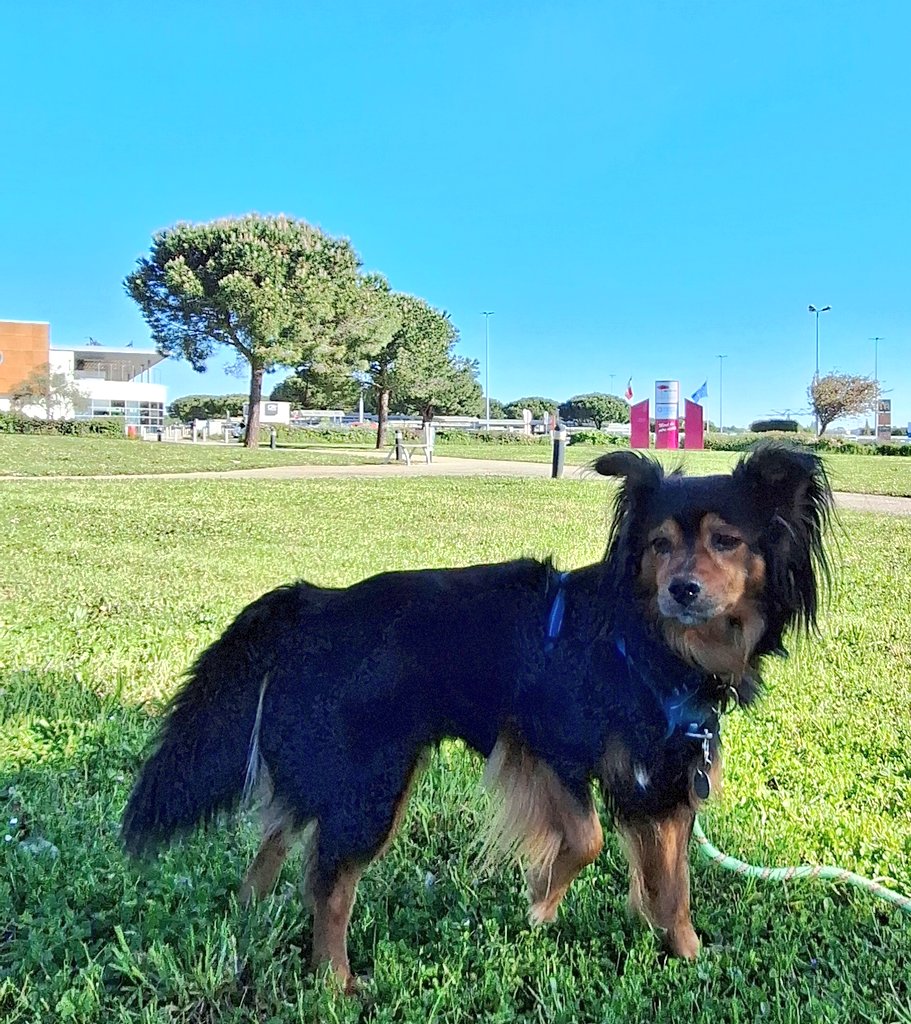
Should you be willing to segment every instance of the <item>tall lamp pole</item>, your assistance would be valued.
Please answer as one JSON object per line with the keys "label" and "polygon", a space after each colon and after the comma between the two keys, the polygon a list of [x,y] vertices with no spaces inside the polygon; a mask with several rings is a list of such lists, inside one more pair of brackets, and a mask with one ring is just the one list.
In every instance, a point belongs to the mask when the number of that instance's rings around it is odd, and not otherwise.
{"label": "tall lamp pole", "polygon": [[[815,314],[815,363],[814,384],[819,378],[819,314],[832,310],[830,305],[820,308],[811,304],[807,307],[809,312]],[[819,432],[819,418],[817,413],[815,417],[816,429],[817,435]]]}
{"label": "tall lamp pole", "polygon": [[486,406],[486,430],[490,432],[490,400],[489,377],[490,360],[489,351],[489,316],[494,315],[494,311],[482,311],[485,318],[485,384]]}
{"label": "tall lamp pole", "polygon": [[878,342],[881,340],[886,340],[882,337],[878,336],[868,339],[874,342],[874,381],[879,385],[878,370]]}
{"label": "tall lamp pole", "polygon": [[723,360],[728,356],[720,354],[716,357],[719,359],[719,424],[718,426],[719,432],[723,432]]}

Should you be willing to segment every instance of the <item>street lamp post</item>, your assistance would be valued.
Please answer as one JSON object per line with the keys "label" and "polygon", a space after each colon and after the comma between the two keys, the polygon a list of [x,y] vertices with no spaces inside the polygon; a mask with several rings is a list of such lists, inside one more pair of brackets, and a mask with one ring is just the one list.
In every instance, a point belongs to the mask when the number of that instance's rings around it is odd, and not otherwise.
{"label": "street lamp post", "polygon": [[728,356],[720,354],[716,357],[719,359],[719,422],[718,426],[719,432],[723,432],[723,360]]}
{"label": "street lamp post", "polygon": [[485,384],[486,406],[486,429],[489,434],[490,428],[490,399],[489,376],[490,361],[489,352],[489,316],[494,315],[493,311],[483,311],[482,315],[485,315]]}
{"label": "street lamp post", "polygon": [[883,337],[877,336],[869,339],[874,342],[874,381],[879,385],[878,370],[878,342],[881,340],[885,340]]}
{"label": "street lamp post", "polygon": [[[811,304],[807,307],[809,312],[815,314],[815,363],[814,384],[819,378],[819,314],[832,310],[830,305],[820,308]],[[817,435],[819,432],[819,418],[817,413],[815,417]]]}

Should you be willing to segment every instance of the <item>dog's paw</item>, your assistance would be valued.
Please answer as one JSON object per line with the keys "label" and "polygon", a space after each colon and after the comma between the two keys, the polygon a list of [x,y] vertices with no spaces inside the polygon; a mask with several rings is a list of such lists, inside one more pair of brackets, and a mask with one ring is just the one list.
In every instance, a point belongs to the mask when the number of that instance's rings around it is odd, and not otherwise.
{"label": "dog's paw", "polygon": [[695,960],[700,951],[701,944],[692,926],[688,925],[668,931],[665,935],[665,943],[669,952],[678,957],[688,960]]}
{"label": "dog's paw", "polygon": [[556,919],[558,906],[549,900],[534,903],[530,906],[528,912],[528,918],[529,922],[532,927],[540,927],[551,923]]}

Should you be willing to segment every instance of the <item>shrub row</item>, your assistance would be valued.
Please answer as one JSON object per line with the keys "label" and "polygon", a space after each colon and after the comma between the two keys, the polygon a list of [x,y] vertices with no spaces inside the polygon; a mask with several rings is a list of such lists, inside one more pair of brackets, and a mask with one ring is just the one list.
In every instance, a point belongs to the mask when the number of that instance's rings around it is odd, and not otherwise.
{"label": "shrub row", "polygon": [[124,437],[124,426],[122,420],[103,417],[83,420],[59,420],[53,421],[25,416],[20,413],[12,412],[0,412],[0,433],[51,435]]}
{"label": "shrub row", "polygon": [[629,438],[622,435],[609,434],[596,430],[594,431],[579,431],[570,433],[568,439],[569,445],[584,445],[618,447],[629,447]]}
{"label": "shrub row", "polygon": [[[374,444],[376,440],[376,431],[369,428],[327,425],[316,427],[299,428],[278,424],[276,428],[277,440],[282,443],[299,444],[344,444],[357,445]],[[264,425],[261,429],[261,440],[268,442],[271,428]]]}
{"label": "shrub row", "polygon": [[769,433],[750,433],[721,435],[710,433],[705,434],[705,448],[709,450],[724,451],[746,451],[762,438],[777,438],[790,442],[797,441],[812,450],[823,453],[836,453],[866,455],[911,456],[911,444],[885,443],[872,443],[860,442],[850,437],[830,436],[817,437],[806,433],[796,437],[790,432],[773,432]]}
{"label": "shrub row", "polygon": [[518,432],[513,433],[493,431],[470,431],[450,428],[436,430],[436,442],[458,445],[529,445],[533,446],[544,445],[550,445],[550,439],[548,435],[533,435],[529,436]]}

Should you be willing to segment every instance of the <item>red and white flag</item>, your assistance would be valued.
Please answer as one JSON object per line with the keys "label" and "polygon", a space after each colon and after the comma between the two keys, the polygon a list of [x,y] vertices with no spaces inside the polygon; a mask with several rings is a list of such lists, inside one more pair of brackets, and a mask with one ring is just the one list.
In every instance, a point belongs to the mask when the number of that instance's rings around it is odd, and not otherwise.
{"label": "red and white flag", "polygon": [[633,397],[632,378],[629,378],[628,384],[624,393],[624,396],[627,402],[630,403]]}

